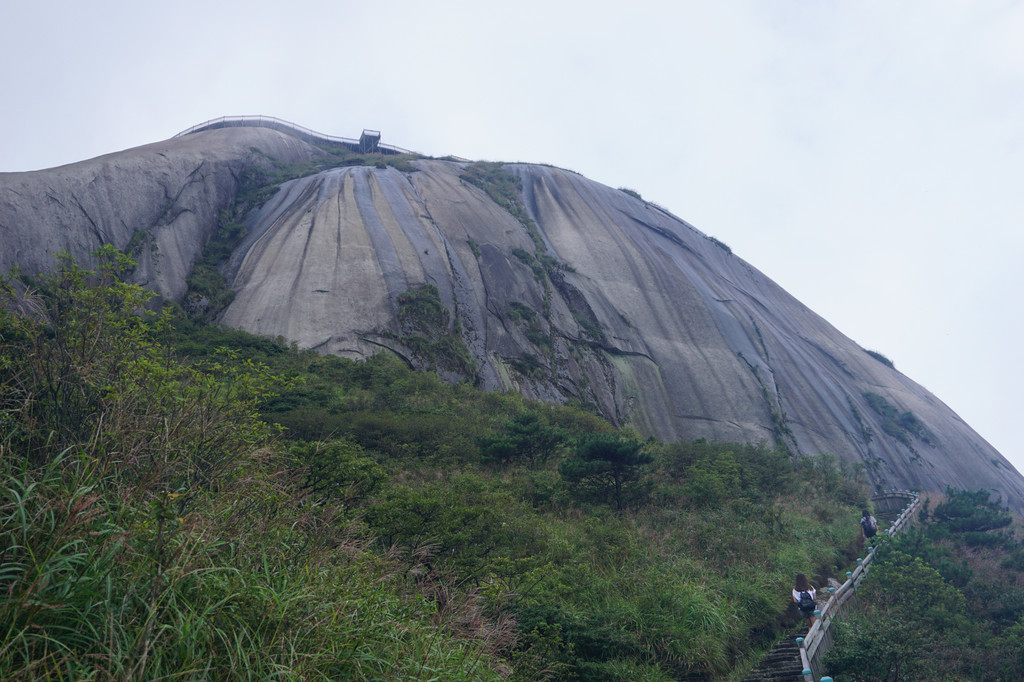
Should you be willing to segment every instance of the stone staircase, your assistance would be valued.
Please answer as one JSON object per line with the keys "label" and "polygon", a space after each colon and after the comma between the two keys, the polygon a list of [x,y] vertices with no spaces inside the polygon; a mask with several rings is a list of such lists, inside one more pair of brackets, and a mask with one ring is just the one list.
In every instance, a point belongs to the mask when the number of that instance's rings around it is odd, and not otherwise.
{"label": "stone staircase", "polygon": [[[856,606],[855,590],[865,575],[874,556],[874,547],[870,547],[867,558],[858,558],[856,568],[848,573],[846,582],[836,587],[830,587],[827,601],[823,601],[815,623],[810,627],[801,643],[796,642],[800,635],[790,634],[774,646],[759,664],[742,682],[788,681],[797,682],[810,682],[814,680],[827,680],[831,682],[831,677],[821,677],[820,660],[824,653],[831,647],[833,634],[830,627],[833,621]],[[893,489],[887,492],[880,492],[872,496],[877,516],[886,520],[892,519],[891,524],[884,532],[891,536],[908,525],[922,503],[918,492]]]}
{"label": "stone staircase", "polygon": [[803,682],[805,679],[798,645],[796,641],[797,635],[790,635],[777,643],[762,660],[759,665],[744,678],[742,682]]}

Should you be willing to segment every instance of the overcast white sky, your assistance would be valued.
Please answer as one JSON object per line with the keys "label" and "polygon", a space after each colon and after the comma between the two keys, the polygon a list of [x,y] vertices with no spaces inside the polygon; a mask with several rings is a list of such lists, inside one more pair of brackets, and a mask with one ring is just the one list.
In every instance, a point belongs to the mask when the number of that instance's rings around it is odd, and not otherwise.
{"label": "overcast white sky", "polygon": [[3,5],[0,26],[0,172],[46,168],[164,139],[196,123],[224,115],[270,114],[330,135],[357,137],[364,127],[382,130],[383,141],[431,155],[551,163],[615,187],[630,187],[725,243],[858,343],[892,358],[896,367],[934,393],[1024,472],[1021,406],[1024,266],[1024,2],[1003,0],[829,1],[768,0],[538,1],[327,0],[174,2],[37,0]]}

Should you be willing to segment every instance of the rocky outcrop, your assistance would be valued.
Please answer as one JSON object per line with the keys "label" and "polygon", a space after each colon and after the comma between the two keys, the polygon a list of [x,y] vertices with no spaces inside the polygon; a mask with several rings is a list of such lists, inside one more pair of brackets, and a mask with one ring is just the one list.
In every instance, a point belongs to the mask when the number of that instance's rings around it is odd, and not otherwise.
{"label": "rocky outcrop", "polygon": [[[421,159],[408,166],[335,167],[288,181],[246,219],[246,234],[222,269],[236,296],[219,318],[226,324],[295,341],[299,346],[356,358],[386,350],[450,379],[469,378],[484,389],[514,389],[534,398],[592,404],[610,419],[664,439],[709,438],[782,444],[795,454],[831,453],[848,462],[863,464],[876,485],[942,490],[947,485],[997,491],[1016,508],[1024,508],[1024,480],[1007,461],[943,403],[881,358],[866,352],[727,248],[656,205],[566,171],[544,166],[481,164]],[[101,243],[136,247],[140,279],[167,298],[182,299],[186,275],[215,227],[219,210],[231,204],[243,169],[272,157],[291,162],[322,153],[279,130],[233,128],[204,132],[50,171],[0,175],[0,226],[14,238],[0,265],[43,268],[48,255],[63,247],[80,256]]]}
{"label": "rocky outcrop", "polygon": [[319,150],[291,136],[263,128],[232,128],[209,133],[199,133],[48,170],[23,173],[0,173],[0,233],[4,245],[0,252],[0,271],[5,272],[17,264],[27,275],[52,270],[56,253],[64,251],[84,260],[101,245],[109,244],[131,252],[139,264],[134,278],[167,299],[180,300],[185,293],[185,280],[208,239],[217,227],[221,211],[232,206],[244,170],[267,164],[270,156],[289,163],[314,157]]}

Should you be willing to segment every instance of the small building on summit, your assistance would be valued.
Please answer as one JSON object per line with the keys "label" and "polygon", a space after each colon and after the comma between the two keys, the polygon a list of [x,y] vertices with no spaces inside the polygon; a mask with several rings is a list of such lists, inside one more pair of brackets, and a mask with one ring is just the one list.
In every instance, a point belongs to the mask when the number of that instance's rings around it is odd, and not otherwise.
{"label": "small building on summit", "polygon": [[381,135],[380,131],[364,129],[359,139],[360,153],[373,153],[379,151],[378,147],[380,141]]}

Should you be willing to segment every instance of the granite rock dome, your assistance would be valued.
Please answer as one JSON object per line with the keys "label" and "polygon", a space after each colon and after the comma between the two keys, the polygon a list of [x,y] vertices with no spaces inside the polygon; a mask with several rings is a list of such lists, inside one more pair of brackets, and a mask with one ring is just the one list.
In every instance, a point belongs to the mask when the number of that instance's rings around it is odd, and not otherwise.
{"label": "granite rock dome", "polygon": [[431,368],[450,380],[467,379],[490,391],[511,389],[545,400],[591,404],[613,421],[666,440],[703,438],[781,444],[795,454],[831,453],[849,463],[861,463],[877,487],[991,489],[1014,508],[1024,509],[1024,477],[940,400],[875,354],[868,353],[721,243],[656,205],[568,171],[541,165],[495,164],[403,157],[402,163],[347,166],[329,164],[323,141],[284,126],[241,125],[198,130],[166,141],[45,171],[0,174],[0,270],[17,265],[30,272],[53,268],[53,254],[62,249],[81,259],[104,243],[131,250],[139,262],[134,278],[167,300],[185,301],[188,276],[254,169],[302,163],[306,174],[283,182],[245,216],[245,234],[220,268],[235,297],[217,316],[221,322],[259,334],[284,337],[305,348],[357,358],[392,351],[417,368]]}

